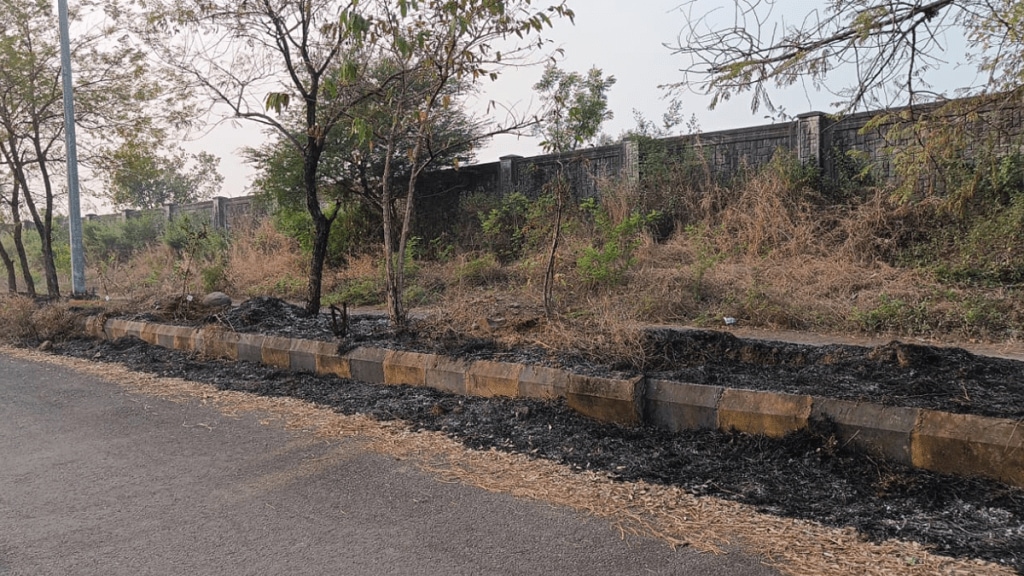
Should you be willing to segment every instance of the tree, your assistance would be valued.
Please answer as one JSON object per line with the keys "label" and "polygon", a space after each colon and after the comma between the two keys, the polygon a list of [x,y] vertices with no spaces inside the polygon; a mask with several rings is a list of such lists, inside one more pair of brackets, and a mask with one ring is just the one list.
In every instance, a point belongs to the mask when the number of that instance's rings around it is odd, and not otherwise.
{"label": "tree", "polygon": [[541,145],[547,152],[569,152],[594,141],[598,137],[602,124],[615,116],[608,108],[607,92],[616,82],[614,76],[604,77],[602,70],[593,66],[585,76],[577,72],[565,72],[552,63],[545,68],[541,79],[532,88],[539,93],[545,110],[542,123],[538,125],[537,132],[543,139]]}
{"label": "tree", "polygon": [[[318,312],[321,298],[321,281],[328,239],[339,205],[323,210],[318,176],[328,137],[343,125],[386,151],[379,196],[382,207],[391,205],[397,158],[408,157],[409,171],[404,222],[408,222],[412,210],[411,193],[431,151],[429,144],[432,113],[450,104],[443,88],[449,84],[496,76],[503,58],[516,56],[518,49],[501,50],[496,44],[517,36],[531,41],[554,17],[572,14],[561,4],[544,9],[531,9],[531,0],[410,0],[362,2],[351,0],[256,0],[238,3],[232,0],[188,1],[157,0],[146,3],[145,28],[148,41],[161,61],[190,81],[181,85],[183,95],[198,89],[211,101],[226,108],[233,117],[256,121],[272,128],[302,153],[304,202],[315,226],[306,310],[310,314]],[[393,255],[403,253],[407,234],[395,235],[389,211],[385,209],[385,248],[389,282],[402,280],[392,274]],[[368,100],[391,107],[392,121],[386,130],[376,130],[357,108]],[[431,70],[434,81],[424,100],[413,105],[409,100],[418,70]],[[300,104],[304,122],[302,132],[294,132],[279,116],[294,101]],[[379,61],[394,64],[391,75],[377,79],[366,72]],[[411,133],[414,137],[411,148],[402,147]],[[392,318],[405,318],[396,307]],[[400,237],[396,251],[391,238]]]}
{"label": "tree", "polygon": [[[830,2],[826,8],[811,13],[796,25],[789,25],[773,11],[780,6],[773,0],[736,1],[732,18],[722,19],[720,13],[708,12],[694,0],[685,4],[688,22],[673,51],[689,59],[681,80],[671,88],[695,90],[711,96],[711,106],[749,91],[753,111],[762,105],[774,111],[770,88],[787,87],[806,78],[817,89],[828,89],[836,95],[839,114],[861,109],[904,107],[879,116],[871,127],[888,129],[903,185],[913,187],[928,179],[932,191],[950,187],[934,185],[936,179],[948,179],[950,166],[963,161],[963,149],[974,148],[973,163],[991,165],[1007,152],[1006,140],[1020,142],[1021,136],[1002,112],[1024,106],[1024,41],[1019,32],[1024,24],[1024,3],[1014,0],[869,0],[854,2]],[[966,81],[950,91],[936,92],[929,83],[929,73],[946,64],[946,41],[953,36],[966,39],[962,64],[974,67],[978,74],[957,74]],[[953,203],[970,198],[979,184],[976,177],[966,188],[954,186]]]}
{"label": "tree", "polygon": [[[381,237],[381,222],[385,208],[380,195],[387,149],[351,129],[334,131],[327,137],[317,178],[322,201],[339,202],[348,224],[356,229],[332,231],[332,251],[338,244],[336,235],[343,232],[342,242],[377,242]],[[302,157],[285,139],[278,137],[260,147],[245,149],[248,162],[259,170],[253,184],[257,196],[276,205],[279,215],[287,218],[297,209],[302,209]],[[465,164],[474,159],[473,146],[480,130],[479,123],[461,107],[453,105],[441,111],[433,119],[432,135],[439,148],[432,158],[432,165],[439,168]],[[360,126],[388,126],[390,121],[388,111],[369,99],[353,110],[349,117],[357,119]],[[394,74],[394,65],[382,61],[372,63],[365,75],[376,85],[381,85]],[[409,169],[407,157],[395,157],[392,171],[396,179],[405,178]],[[288,111],[282,120],[296,131],[301,130],[302,119],[293,111]],[[459,94],[453,85],[449,90],[452,98]],[[387,208],[394,214],[397,207],[393,201]],[[345,255],[332,253],[327,258],[340,258]],[[398,147],[411,147],[411,139]],[[423,91],[416,99],[426,98],[427,93]],[[377,217],[366,218],[367,212]]]}
{"label": "tree", "polygon": [[[365,34],[369,25],[356,0],[255,0],[241,3],[233,0],[189,1],[157,0],[146,4],[143,25],[145,39],[166,69],[177,76],[179,92],[185,99],[199,93],[211,107],[223,107],[231,117],[260,123],[275,131],[297,151],[302,159],[302,187],[305,205],[314,229],[305,309],[309,315],[320,312],[322,277],[331,227],[337,214],[338,204],[325,210],[321,198],[318,175],[328,138],[338,129],[348,110],[372,95],[360,92],[356,82],[373,47]],[[294,99],[301,106],[302,130],[293,130],[281,116]]]}
{"label": "tree", "polygon": [[[535,129],[543,138],[542,145],[546,151],[562,153],[574,151],[580,146],[597,138],[602,124],[614,117],[612,111],[608,110],[607,92],[617,80],[612,76],[605,77],[600,69],[592,67],[585,77],[576,72],[566,73],[552,63],[546,67],[541,79],[533,88],[540,93],[540,97],[546,108],[543,121]],[[552,241],[547,260],[543,290],[543,300],[547,317],[551,318],[554,313],[553,288],[555,272],[555,258],[559,244],[566,192],[569,185],[564,173],[564,168],[560,160],[558,177],[552,183],[556,202],[555,221],[552,233]]]}
{"label": "tree", "polygon": [[[60,296],[52,239],[56,200],[62,189],[54,180],[63,174],[64,148],[64,120],[56,19],[48,0],[0,0],[5,19],[0,31],[0,158],[13,176],[14,186],[7,198],[18,244],[22,208],[26,208],[40,237],[47,291],[50,297]],[[73,34],[72,58],[76,66],[76,124],[81,127],[86,152],[95,144],[112,141],[122,135],[153,132],[158,123],[152,110],[158,109],[173,122],[179,122],[189,114],[173,101],[162,102],[160,106],[145,106],[161,95],[158,87],[146,74],[141,53],[132,48],[116,26],[106,21],[97,25],[98,14],[87,15],[77,11],[71,14],[72,23],[79,23]],[[29,292],[33,294],[34,288],[26,274]],[[80,25],[83,20],[91,21],[87,26]],[[114,4],[105,6],[116,12]],[[88,162],[87,152],[82,160]]]}
{"label": "tree", "polygon": [[[478,132],[468,140],[457,134],[443,134],[436,129],[446,123],[437,121],[482,79],[495,79],[508,66],[528,64],[535,53],[545,42],[538,34],[553,24],[552,18],[573,18],[574,14],[563,2],[536,9],[530,0],[400,0],[396,3],[382,0],[374,5],[373,30],[382,40],[383,61],[394,67],[393,82],[380,84],[372,104],[376,109],[367,117],[352,116],[353,128],[367,141],[384,149],[382,174],[378,193],[379,205],[383,207],[383,231],[387,304],[390,320],[398,327],[405,326],[407,319],[402,297],[404,288],[404,265],[415,207],[417,185],[421,174],[442,155],[498,133],[521,130],[534,123],[528,118],[510,118],[506,123]],[[382,124],[370,120],[385,118]]]}
{"label": "tree", "polygon": [[208,153],[187,154],[180,149],[162,154],[157,143],[129,139],[123,142],[114,150],[99,161],[106,185],[105,195],[115,206],[145,209],[156,208],[169,203],[181,204],[205,200],[217,195],[224,178],[216,169],[220,159]]}
{"label": "tree", "polygon": [[[13,259],[0,238],[0,259],[3,262],[7,277],[8,292],[13,294],[17,292],[17,273]],[[6,195],[3,191],[5,187],[0,180],[0,202],[7,204]],[[0,224],[6,229],[6,220],[0,212]],[[13,187],[13,182],[8,185]]]}

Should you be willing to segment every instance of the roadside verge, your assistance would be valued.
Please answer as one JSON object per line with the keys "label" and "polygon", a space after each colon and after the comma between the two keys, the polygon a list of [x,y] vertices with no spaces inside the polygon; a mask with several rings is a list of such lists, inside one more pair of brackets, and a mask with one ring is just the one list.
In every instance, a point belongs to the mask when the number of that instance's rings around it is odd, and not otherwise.
{"label": "roadside verge", "polygon": [[601,421],[628,426],[649,425],[670,430],[695,429],[723,429],[776,437],[820,423],[829,423],[839,442],[900,463],[938,472],[991,478],[1024,488],[1024,426],[1014,420],[879,405],[812,396],[737,389],[634,376],[616,377],[582,375],[555,368],[486,360],[466,361],[439,355],[366,347],[339,352],[336,343],[232,332],[221,328],[193,328],[98,317],[87,318],[85,331],[92,337],[111,340],[130,335],[154,345],[199,353],[212,358],[253,361],[284,369],[332,375],[378,384],[424,386],[452,393],[488,397],[561,398],[577,412]]}

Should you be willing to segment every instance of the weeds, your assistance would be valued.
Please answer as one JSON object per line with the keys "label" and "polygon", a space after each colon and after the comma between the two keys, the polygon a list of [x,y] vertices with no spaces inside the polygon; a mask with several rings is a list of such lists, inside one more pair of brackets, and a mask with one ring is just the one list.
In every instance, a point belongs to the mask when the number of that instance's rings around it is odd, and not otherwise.
{"label": "weeds", "polygon": [[[888,188],[861,188],[871,175],[858,158],[850,158],[840,188],[821,190],[821,175],[783,154],[763,169],[726,184],[711,178],[709,150],[696,141],[682,146],[682,157],[667,148],[643,159],[640,186],[603,182],[600,199],[567,208],[551,276],[561,304],[559,314],[545,317],[541,295],[554,220],[555,195],[531,199],[520,193],[497,198],[476,194],[462,199],[461,227],[441,239],[417,241],[404,265],[412,281],[402,298],[417,306],[439,303],[439,328],[472,332],[483,316],[507,318],[506,326],[486,337],[627,358],[635,351],[636,326],[658,322],[720,327],[726,315],[747,326],[976,338],[1005,338],[1021,333],[1024,317],[1018,284],[1024,281],[1024,249],[1017,245],[1024,232],[1023,160],[1011,158],[992,166],[965,216],[954,215],[938,201],[899,202]],[[95,229],[94,252],[106,260],[90,259],[90,274],[99,275],[107,292],[138,298],[173,285],[175,290],[219,289],[249,296],[268,295],[294,300],[305,298],[307,268],[301,240],[270,219],[251,229],[234,231],[231,243],[213,231],[176,225],[148,247],[134,246],[151,234],[143,229]],[[368,249],[345,254],[345,265],[329,268],[324,279],[325,303],[378,306],[384,297],[380,254]],[[1,328],[19,334],[32,320],[5,303]]]}

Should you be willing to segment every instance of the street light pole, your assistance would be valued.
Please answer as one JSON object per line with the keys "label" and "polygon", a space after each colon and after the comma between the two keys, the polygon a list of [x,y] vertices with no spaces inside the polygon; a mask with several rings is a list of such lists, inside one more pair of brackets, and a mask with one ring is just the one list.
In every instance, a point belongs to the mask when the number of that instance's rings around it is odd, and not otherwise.
{"label": "street light pole", "polygon": [[71,64],[67,0],[58,0],[58,12],[60,36],[60,45],[67,159],[68,191],[68,210],[72,275],[72,297],[86,295],[85,278],[85,266],[82,236],[82,226],[80,206],[74,106]]}

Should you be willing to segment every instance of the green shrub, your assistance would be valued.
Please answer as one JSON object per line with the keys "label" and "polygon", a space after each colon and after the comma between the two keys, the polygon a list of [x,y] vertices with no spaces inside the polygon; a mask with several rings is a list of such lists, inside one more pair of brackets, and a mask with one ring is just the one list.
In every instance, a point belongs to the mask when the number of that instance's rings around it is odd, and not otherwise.
{"label": "green shrub", "polygon": [[577,259],[577,271],[589,286],[613,286],[622,282],[628,269],[636,263],[635,252],[642,242],[642,234],[648,225],[659,218],[659,214],[656,210],[646,214],[633,212],[617,224],[613,223],[606,211],[595,199],[591,198],[584,201],[580,207],[582,212],[592,216],[597,239],[596,245],[584,248],[582,255]]}
{"label": "green shrub", "polygon": [[[344,264],[346,256],[377,246],[382,242],[382,227],[380,216],[362,203],[340,206],[338,215],[331,228],[328,244],[327,264],[337,266]],[[274,226],[283,234],[297,241],[305,254],[311,254],[313,245],[315,232],[311,216],[305,209],[291,208],[279,208],[274,215]]]}
{"label": "green shrub", "polygon": [[338,290],[328,295],[323,299],[327,305],[345,303],[354,306],[363,306],[380,304],[384,302],[385,297],[383,285],[379,280],[372,278],[360,278],[346,283]]}
{"label": "green shrub", "polygon": [[879,298],[878,306],[865,310],[854,310],[853,315],[854,321],[862,330],[870,332],[890,332],[915,333],[927,328],[930,316],[928,304],[924,302],[913,304],[897,298],[893,298],[883,293]]}
{"label": "green shrub", "polygon": [[507,263],[515,260],[522,256],[524,252],[537,247],[542,240],[549,237],[549,232],[553,224],[553,216],[555,209],[555,197],[551,194],[544,194],[533,201],[521,193],[516,192],[505,196],[497,207],[479,215],[486,249],[496,256],[501,263]]}
{"label": "green shrub", "polygon": [[458,266],[454,273],[455,279],[457,283],[471,286],[483,286],[504,279],[505,275],[496,257],[492,254],[487,254],[470,260]]}
{"label": "green shrub", "polygon": [[87,259],[93,263],[126,261],[138,252],[156,243],[160,238],[164,226],[161,218],[153,213],[116,222],[90,221],[83,222],[83,245]]}

